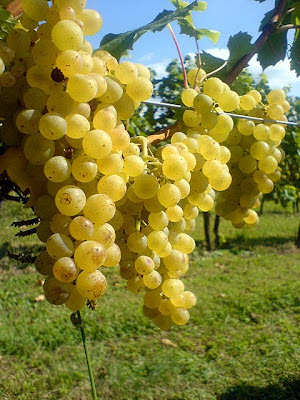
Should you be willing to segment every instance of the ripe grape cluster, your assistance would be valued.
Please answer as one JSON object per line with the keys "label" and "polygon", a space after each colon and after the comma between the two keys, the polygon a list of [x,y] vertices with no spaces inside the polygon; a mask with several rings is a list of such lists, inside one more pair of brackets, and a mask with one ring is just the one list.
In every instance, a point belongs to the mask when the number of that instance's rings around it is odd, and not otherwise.
{"label": "ripe grape cluster", "polygon": [[251,208],[257,203],[259,193],[269,193],[280,176],[277,165],[283,153],[277,148],[285,134],[284,127],[278,124],[260,124],[241,120],[235,125],[232,118],[222,111],[235,111],[252,116],[265,116],[282,120],[289,106],[281,90],[273,90],[268,97],[269,106],[263,106],[258,92],[254,91],[240,97],[218,78],[206,78],[205,70],[189,70],[188,79],[193,88],[182,92],[182,102],[190,108],[183,113],[183,129],[173,134],[170,143],[154,148],[145,137],[130,137],[122,121],[129,120],[142,101],[151,98],[153,90],[148,67],[130,62],[118,62],[107,50],[94,51],[84,35],[93,35],[101,29],[102,19],[100,13],[85,8],[85,0],[56,0],[50,7],[47,0],[22,0],[23,14],[17,25],[0,44],[0,115],[3,121],[0,131],[1,139],[8,148],[0,160],[0,172],[5,171],[21,190],[31,194],[27,204],[41,220],[36,234],[46,247],[37,257],[35,264],[38,272],[47,277],[44,284],[45,297],[51,304],[64,305],[73,311],[81,310],[88,301],[97,301],[105,292],[107,284],[103,269],[119,265],[121,277],[126,280],[128,289],[135,294],[144,291],[144,314],[162,329],[169,330],[173,324],[184,325],[189,321],[189,311],[196,303],[196,295],[186,290],[181,278],[189,269],[189,256],[196,246],[191,236],[199,211],[209,212],[216,204],[216,211],[239,227],[245,224],[255,225],[257,218]]}

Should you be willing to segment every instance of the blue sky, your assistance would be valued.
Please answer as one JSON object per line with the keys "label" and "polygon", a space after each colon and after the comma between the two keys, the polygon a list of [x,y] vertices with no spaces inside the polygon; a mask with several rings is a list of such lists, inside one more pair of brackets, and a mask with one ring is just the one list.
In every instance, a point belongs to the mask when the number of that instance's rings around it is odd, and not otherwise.
{"label": "blue sky", "polygon": [[[259,24],[265,13],[273,8],[274,0],[267,0],[262,3],[252,0],[207,0],[207,10],[203,12],[194,12],[193,15],[196,27],[218,30],[222,33],[216,46],[208,39],[204,38],[199,41],[200,48],[223,58],[227,57],[226,45],[229,37],[240,31],[248,32],[255,39],[258,35]],[[97,9],[101,14],[104,20],[102,29],[99,33],[90,39],[95,49],[98,47],[102,37],[108,33],[118,33],[139,27],[151,21],[164,9],[174,9],[169,0],[125,0],[103,1],[87,0],[87,7]],[[159,76],[163,76],[166,65],[173,59],[178,57],[174,44],[168,30],[164,28],[163,32],[147,33],[137,41],[131,53],[131,61],[140,62],[155,69]],[[291,84],[293,95],[300,95],[300,78],[296,78],[295,72],[290,72],[288,60],[284,60],[274,67],[270,67],[265,71],[272,87],[281,87],[286,84]],[[184,55],[196,52],[194,40],[184,35],[180,35],[176,23],[172,25],[179,41],[181,49]],[[250,63],[250,71],[257,76],[262,70],[258,62],[254,58]]]}

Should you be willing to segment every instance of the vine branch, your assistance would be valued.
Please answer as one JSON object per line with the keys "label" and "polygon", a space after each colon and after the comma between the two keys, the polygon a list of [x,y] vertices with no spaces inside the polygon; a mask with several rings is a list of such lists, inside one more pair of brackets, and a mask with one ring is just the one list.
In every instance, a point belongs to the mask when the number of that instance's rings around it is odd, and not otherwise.
{"label": "vine branch", "polygon": [[259,51],[269,38],[271,34],[278,30],[277,25],[278,22],[282,17],[284,13],[284,10],[289,0],[280,0],[275,8],[269,21],[264,27],[261,34],[255,42],[254,45],[255,49],[251,52],[242,57],[229,73],[225,81],[228,84],[232,84],[233,82],[257,52]]}

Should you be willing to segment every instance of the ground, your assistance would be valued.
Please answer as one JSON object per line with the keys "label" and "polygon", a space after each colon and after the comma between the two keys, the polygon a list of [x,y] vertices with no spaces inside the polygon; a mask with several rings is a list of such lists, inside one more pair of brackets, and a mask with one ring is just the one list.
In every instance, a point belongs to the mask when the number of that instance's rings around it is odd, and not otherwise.
{"label": "ground", "polygon": [[[101,300],[97,311],[86,310],[82,312],[92,360],[99,400],[293,400],[300,399],[300,375],[299,371],[300,353],[299,339],[300,281],[300,252],[294,245],[300,216],[269,202],[258,229],[236,231],[225,221],[221,222],[222,249],[211,253],[205,252],[202,245],[202,222],[200,218],[194,237],[200,243],[193,255],[189,272],[184,280],[187,289],[197,293],[198,304],[191,312],[190,322],[184,327],[176,327],[170,332],[160,332],[141,312],[142,299],[128,292],[124,281],[120,279],[117,268],[106,269],[109,286],[106,294]],[[34,301],[42,292],[38,275],[30,265],[23,266],[7,257],[7,249],[20,252],[39,244],[35,238],[19,239],[12,237],[16,230],[9,224],[25,215],[19,206],[5,202],[1,206],[0,253],[1,266],[0,273],[0,390],[1,400],[86,400],[91,399],[90,389],[79,331],[71,324],[67,308],[53,306],[44,301]]]}

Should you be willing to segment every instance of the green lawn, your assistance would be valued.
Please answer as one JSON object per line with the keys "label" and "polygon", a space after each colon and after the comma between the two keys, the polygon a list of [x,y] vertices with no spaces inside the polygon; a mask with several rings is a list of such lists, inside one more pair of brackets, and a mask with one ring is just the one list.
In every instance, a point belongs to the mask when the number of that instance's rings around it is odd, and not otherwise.
{"label": "green lawn", "polygon": [[[128,292],[116,269],[107,270],[109,286],[106,294],[101,300],[97,311],[82,311],[89,343],[99,399],[112,400],[289,400],[300,399],[300,330],[299,326],[300,296],[300,251],[293,246],[300,218],[269,202],[258,229],[234,231],[225,220],[221,222],[222,249],[209,254],[202,249],[202,219],[194,236],[201,243],[192,257],[191,266],[185,281],[186,287],[197,294],[199,304],[192,310],[190,323],[182,328],[176,327],[170,332],[160,332],[141,312],[142,299]],[[44,301],[35,303],[35,298],[42,293],[42,287],[38,284],[39,276],[30,265],[23,266],[7,258],[6,249],[21,252],[37,244],[36,238],[18,239],[13,237],[16,230],[9,227],[17,215],[19,220],[25,215],[18,205],[4,203],[1,208],[0,251],[1,266],[0,281],[0,399],[39,400],[91,400],[89,384],[79,331],[72,326],[67,309],[52,306]],[[163,339],[169,339],[171,345],[166,345]]]}

